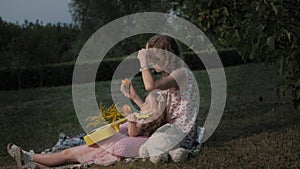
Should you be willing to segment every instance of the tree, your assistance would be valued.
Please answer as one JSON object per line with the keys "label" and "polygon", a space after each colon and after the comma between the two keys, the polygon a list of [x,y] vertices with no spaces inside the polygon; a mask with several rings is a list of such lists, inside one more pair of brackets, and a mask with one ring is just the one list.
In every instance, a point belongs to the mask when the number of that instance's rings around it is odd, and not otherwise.
{"label": "tree", "polygon": [[[43,86],[43,82],[45,73],[45,66],[65,62],[73,61],[75,57],[72,56],[72,43],[76,40],[79,30],[76,26],[57,23],[56,25],[49,24],[45,25],[38,21],[34,23],[26,21],[21,25],[4,22],[0,17],[0,69],[10,72],[12,79],[17,78],[18,84],[18,88],[24,87],[24,78],[21,76],[29,72],[28,69],[33,69],[38,70],[38,77],[34,77],[40,80],[40,86]],[[30,84],[29,80],[25,82]]]}
{"label": "tree", "polygon": [[[75,23],[80,26],[81,32],[80,38],[75,45],[80,48],[81,48],[86,40],[95,32],[100,28],[111,21],[120,17],[131,14],[139,12],[151,11],[164,12],[169,12],[171,4],[164,0],[108,0],[84,0],[86,1],[78,0],[72,0],[69,5],[71,14]],[[108,55],[109,57],[118,56],[130,53],[137,50],[140,46],[141,38],[144,38],[144,36],[137,36],[121,42],[110,51]]]}
{"label": "tree", "polygon": [[[4,21],[0,18],[0,57],[1,61],[0,68],[2,69],[6,69],[10,68],[10,73],[11,73],[15,72],[17,77],[18,88],[21,88],[21,75],[24,69],[28,64],[28,61],[25,55],[24,48],[22,33],[22,29],[18,26]],[[15,71],[11,71],[12,68]]]}
{"label": "tree", "polygon": [[249,59],[251,60],[255,59],[264,61],[268,65],[275,65],[279,74],[286,77],[285,83],[277,90],[279,96],[284,95],[286,91],[290,90],[294,100],[294,106],[297,107],[300,103],[300,57],[299,40],[300,34],[299,32],[300,4],[299,0],[255,0],[251,1],[241,0],[233,0],[229,1],[223,0],[218,1],[214,0],[201,1],[193,0],[176,0],[172,7],[174,12],[178,15],[183,17],[192,22],[210,36],[214,36],[218,43],[225,47],[234,47],[245,60]]}

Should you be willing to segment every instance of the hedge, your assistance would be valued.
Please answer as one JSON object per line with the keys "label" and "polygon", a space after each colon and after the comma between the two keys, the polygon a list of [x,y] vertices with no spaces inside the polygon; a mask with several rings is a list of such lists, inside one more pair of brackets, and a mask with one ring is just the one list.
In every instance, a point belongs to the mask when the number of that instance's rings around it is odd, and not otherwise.
{"label": "hedge", "polygon": [[[4,79],[0,85],[0,90],[11,90],[23,88],[30,88],[51,86],[68,85],[72,84],[72,78],[73,74],[74,64],[63,64],[59,65],[49,65],[42,67],[29,68],[25,69],[6,69],[0,70],[0,78]],[[109,61],[102,61],[99,67],[96,77],[96,81],[100,81],[111,80],[114,71],[117,67],[121,61],[119,60],[111,60]],[[218,52],[221,60],[224,66],[230,66],[239,64],[243,63],[242,58],[233,50],[227,50]],[[186,64],[193,70],[200,69],[205,69],[201,61],[198,56],[193,53],[185,53],[183,57]],[[80,69],[86,71],[98,65],[95,64],[83,64],[78,66]],[[138,64],[138,59],[130,59],[129,64]]]}

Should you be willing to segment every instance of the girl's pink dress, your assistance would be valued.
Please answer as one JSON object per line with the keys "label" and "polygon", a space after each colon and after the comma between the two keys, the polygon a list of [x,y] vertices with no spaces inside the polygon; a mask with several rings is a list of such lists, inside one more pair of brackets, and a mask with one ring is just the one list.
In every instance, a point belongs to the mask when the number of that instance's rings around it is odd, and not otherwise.
{"label": "girl's pink dress", "polygon": [[91,146],[86,145],[70,148],[71,151],[80,164],[86,164],[92,164],[91,163],[105,166],[110,165],[118,161],[123,157],[138,157],[139,149],[146,141],[149,138],[145,137],[129,137],[127,133],[128,127],[128,123],[123,123],[125,124],[120,125],[120,132],[107,139],[101,141]]}
{"label": "girl's pink dress", "polygon": [[[199,94],[197,85],[195,80],[191,71],[183,67],[173,72],[180,71],[184,72],[187,78],[187,84],[185,87],[184,91],[181,92],[177,89],[170,89],[162,91],[163,95],[166,97],[166,101],[167,117],[170,123],[177,125],[185,134],[186,132],[186,137],[181,141],[180,146],[189,149],[191,149],[195,142],[196,134],[196,128],[195,121],[197,114],[195,114],[196,110],[199,110]],[[92,146],[83,145],[83,146],[74,147],[70,149],[73,154],[78,160],[81,164],[88,163],[92,163],[106,166],[114,163],[118,161],[123,157],[138,157],[140,147],[147,141],[148,137],[129,137],[127,133],[128,123],[123,123],[125,124],[120,125],[120,133],[116,134],[115,135]],[[176,73],[172,74],[171,74],[176,80]]]}

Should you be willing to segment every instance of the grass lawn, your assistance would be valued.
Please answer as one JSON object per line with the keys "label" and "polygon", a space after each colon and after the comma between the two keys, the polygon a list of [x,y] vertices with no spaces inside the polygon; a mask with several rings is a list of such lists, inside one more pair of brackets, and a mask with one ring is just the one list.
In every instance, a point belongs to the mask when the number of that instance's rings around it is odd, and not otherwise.
{"label": "grass lawn", "polygon": [[[295,110],[292,106],[291,98],[287,97],[279,100],[276,95],[275,90],[281,82],[283,78],[278,77],[272,68],[266,68],[261,64],[245,64],[226,68],[227,88],[227,98],[225,110],[221,121],[213,136],[205,142],[199,154],[195,157],[183,162],[175,163],[171,162],[166,164],[161,164],[159,168],[300,168],[300,119],[299,110]],[[33,149],[37,152],[51,147],[56,143],[58,135],[61,131],[70,136],[83,132],[73,108],[71,86],[56,87],[33,89],[28,89],[16,91],[0,91],[0,168],[16,168],[14,160],[9,157],[6,151],[6,147],[7,143],[12,142],[22,146],[25,149]],[[206,71],[193,71],[200,85],[200,92],[201,98],[200,111],[197,122],[200,126],[203,125],[210,105],[210,86]],[[96,93],[98,102],[102,102],[106,105],[111,105],[110,87],[110,81],[102,82],[96,84]],[[93,169],[100,168],[115,169],[124,168],[158,168],[151,163],[147,162],[138,161],[133,163],[128,163],[122,162],[110,167],[92,166]],[[133,81],[140,92],[142,88],[139,76]]]}

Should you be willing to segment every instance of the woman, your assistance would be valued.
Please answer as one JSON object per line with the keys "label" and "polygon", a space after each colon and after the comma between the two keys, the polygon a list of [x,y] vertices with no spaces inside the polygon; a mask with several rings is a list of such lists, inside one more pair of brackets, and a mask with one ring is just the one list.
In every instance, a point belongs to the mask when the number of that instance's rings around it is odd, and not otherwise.
{"label": "woman", "polygon": [[[181,141],[180,146],[188,149],[192,147],[195,141],[195,136],[196,132],[194,123],[196,116],[195,112],[198,107],[196,106],[199,102],[198,97],[198,89],[192,73],[186,68],[178,57],[176,57],[181,55],[179,46],[174,39],[163,35],[154,35],[148,42],[145,49],[140,50],[138,54],[138,58],[140,62],[143,81],[146,91],[151,91],[155,89],[160,89],[166,98],[166,110],[167,122],[177,125],[181,129],[183,133],[187,134],[185,138]],[[9,144],[7,148],[10,155],[16,159],[19,168],[32,168],[32,165],[41,168],[56,166],[67,164],[86,163],[93,163],[103,165],[109,165],[119,160],[123,157],[138,157],[139,148],[147,141],[147,137],[129,137],[125,136],[128,131],[128,123],[120,126],[120,134],[117,134],[92,146],[88,146],[86,145],[70,148],[57,153],[47,154],[35,154],[24,151],[19,147],[13,144]],[[121,91],[138,105],[142,110],[145,105],[141,98],[139,97],[131,84],[128,92],[122,84],[121,87]],[[160,79],[155,80],[149,68],[154,68],[156,72],[160,72],[164,75]]]}
{"label": "woman", "polygon": [[[140,69],[142,73],[142,77],[145,88],[147,91],[151,91],[155,89],[161,89],[167,99],[166,105],[167,117],[168,122],[175,125],[180,128],[182,132],[186,135],[180,143],[180,147],[190,149],[194,146],[196,138],[196,127],[195,122],[199,108],[199,95],[197,83],[191,71],[185,66],[183,61],[180,59],[181,53],[180,48],[176,40],[168,36],[162,35],[154,35],[148,42],[145,49],[140,50],[138,53],[138,58],[140,62]],[[140,107],[143,103],[139,96],[136,93],[132,85],[131,85],[129,93],[121,85],[121,91]],[[162,77],[157,80],[152,76],[151,67],[157,72],[163,73]]]}

